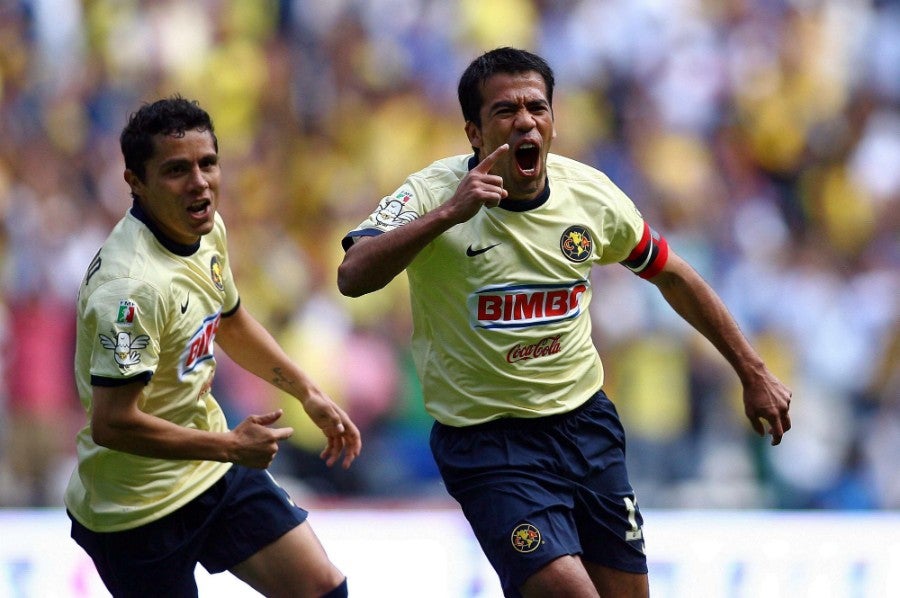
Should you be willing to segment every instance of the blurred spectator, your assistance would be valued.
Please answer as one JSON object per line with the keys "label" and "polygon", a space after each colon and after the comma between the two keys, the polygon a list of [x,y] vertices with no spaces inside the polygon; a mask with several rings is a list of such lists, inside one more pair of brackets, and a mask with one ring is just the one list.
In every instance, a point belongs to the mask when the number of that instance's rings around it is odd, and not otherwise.
{"label": "blurred spectator", "polygon": [[[119,131],[134,104],[178,91],[201,100],[214,113],[228,168],[222,212],[243,223],[230,240],[242,261],[234,265],[247,304],[363,427],[365,449],[354,475],[316,469],[318,450],[302,426],[275,465],[293,474],[306,491],[326,497],[442,497],[426,445],[429,425],[410,369],[405,278],[368,300],[346,301],[334,288],[340,237],[397,178],[445,155],[461,152],[455,73],[489,46],[520,45],[548,57],[560,80],[558,150],[606,170],[722,295],[747,334],[794,390],[794,428],[776,451],[766,450],[738,424],[741,416],[716,398],[737,392],[726,368],[637,281],[611,271],[597,277],[608,303],[595,307],[596,342],[608,367],[610,389],[633,436],[628,454],[644,506],[851,508],[900,508],[900,478],[892,458],[900,449],[900,233],[900,3],[888,0],[724,0],[487,0],[452,3],[436,0],[234,1],[15,0],[0,4],[0,372],[0,504],[60,504],[58,470],[69,469],[72,429],[81,422],[71,383],[71,310],[84,268],[110,227],[130,204],[117,148]],[[230,418],[285,400],[231,367],[223,356],[215,385]],[[492,13],[517,16],[497,29]]]}

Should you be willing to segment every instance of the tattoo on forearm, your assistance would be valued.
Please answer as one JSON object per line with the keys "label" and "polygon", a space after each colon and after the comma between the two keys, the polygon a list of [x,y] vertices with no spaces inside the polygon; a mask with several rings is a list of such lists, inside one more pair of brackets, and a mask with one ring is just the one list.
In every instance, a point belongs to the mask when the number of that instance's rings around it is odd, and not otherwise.
{"label": "tattoo on forearm", "polygon": [[296,380],[287,376],[281,367],[277,367],[273,369],[274,376],[271,381],[274,385],[283,390],[290,393],[297,390],[296,385]]}

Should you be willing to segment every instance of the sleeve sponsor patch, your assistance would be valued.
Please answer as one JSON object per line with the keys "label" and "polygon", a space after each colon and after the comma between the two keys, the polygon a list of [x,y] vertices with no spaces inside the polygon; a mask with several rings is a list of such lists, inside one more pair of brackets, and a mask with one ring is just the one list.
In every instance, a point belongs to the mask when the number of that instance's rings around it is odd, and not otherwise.
{"label": "sleeve sponsor patch", "polygon": [[134,337],[128,332],[113,332],[111,337],[104,334],[99,334],[99,340],[102,347],[113,352],[115,362],[123,372],[136,365],[141,362],[141,354],[139,350],[147,347],[151,338],[144,334]]}
{"label": "sleeve sponsor patch", "polygon": [[400,190],[394,195],[383,198],[376,209],[371,216],[372,221],[379,227],[386,230],[395,228],[407,224],[417,218],[417,213],[409,207],[409,203],[413,196],[411,192],[404,190]]}
{"label": "sleeve sponsor patch", "polygon": [[117,324],[129,326],[133,325],[137,309],[137,304],[133,301],[129,299],[124,299],[119,301],[116,320]]}

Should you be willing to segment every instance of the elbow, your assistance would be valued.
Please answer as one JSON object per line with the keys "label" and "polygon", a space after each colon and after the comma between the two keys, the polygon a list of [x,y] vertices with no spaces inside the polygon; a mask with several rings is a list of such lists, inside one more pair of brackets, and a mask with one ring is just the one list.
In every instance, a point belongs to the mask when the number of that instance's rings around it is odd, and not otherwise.
{"label": "elbow", "polygon": [[384,280],[380,268],[376,267],[377,260],[371,257],[368,252],[360,254],[359,245],[370,242],[371,237],[364,237],[349,247],[337,269],[337,284],[339,292],[344,296],[354,298],[376,291],[384,287],[390,280]]}
{"label": "elbow", "polygon": [[342,295],[349,298],[355,298],[360,297],[368,293],[369,291],[362,290],[348,285],[343,285],[339,283],[338,288]]}
{"label": "elbow", "polygon": [[350,297],[357,297],[360,295],[348,277],[342,265],[338,270],[337,282],[338,290],[343,296]]}
{"label": "elbow", "polygon": [[102,425],[98,425],[96,422],[91,425],[91,437],[93,442],[98,446],[106,448],[114,449],[114,437],[108,427]]}
{"label": "elbow", "polygon": [[91,421],[91,437],[94,443],[98,446],[113,450],[121,450],[123,438],[132,432],[129,428],[120,426],[116,422],[94,417]]}
{"label": "elbow", "polygon": [[338,290],[344,296],[352,298],[360,297],[372,290],[364,288],[360,281],[359,277],[353,276],[351,270],[345,262],[338,267],[337,282]]}

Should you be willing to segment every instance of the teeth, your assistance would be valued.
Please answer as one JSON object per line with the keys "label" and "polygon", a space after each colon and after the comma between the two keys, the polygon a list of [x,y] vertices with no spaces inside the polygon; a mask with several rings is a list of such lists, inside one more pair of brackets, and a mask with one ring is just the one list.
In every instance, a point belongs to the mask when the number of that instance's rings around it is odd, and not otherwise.
{"label": "teeth", "polygon": [[519,146],[519,149],[531,149],[537,147],[532,143],[526,142]]}

